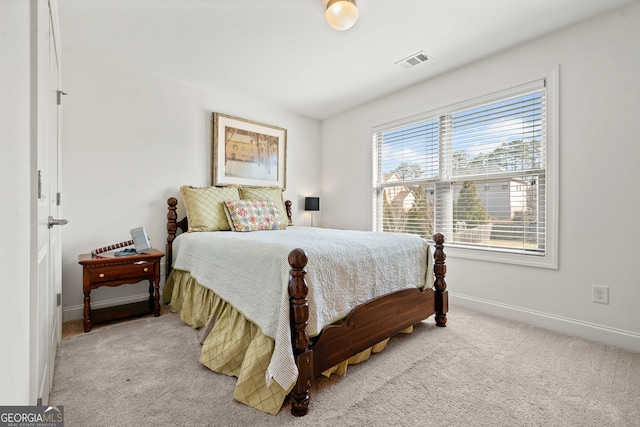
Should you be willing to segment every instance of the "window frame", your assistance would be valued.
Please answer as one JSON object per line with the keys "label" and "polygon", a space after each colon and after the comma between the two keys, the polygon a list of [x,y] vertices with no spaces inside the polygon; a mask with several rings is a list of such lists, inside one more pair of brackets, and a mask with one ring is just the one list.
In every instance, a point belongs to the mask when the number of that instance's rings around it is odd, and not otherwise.
{"label": "window frame", "polygon": [[[372,124],[371,129],[373,148],[371,157],[373,162],[372,230],[379,229],[380,223],[378,216],[380,208],[379,192],[387,186],[377,184],[378,166],[376,134],[389,128],[407,125],[418,121],[450,114],[453,105],[457,109],[475,106],[514,90],[519,86],[534,84],[538,81],[544,81],[546,96],[546,154],[544,216],[545,214],[545,247],[543,255],[489,247],[471,247],[452,244],[447,247],[448,256],[477,260],[554,269],[558,269],[558,244],[559,186],[559,66],[550,69],[540,70],[511,80],[488,85],[474,93],[463,94],[454,99],[450,99],[440,103],[446,107],[430,109],[426,108],[394,117],[388,117]],[[436,224],[434,232],[438,232]]]}

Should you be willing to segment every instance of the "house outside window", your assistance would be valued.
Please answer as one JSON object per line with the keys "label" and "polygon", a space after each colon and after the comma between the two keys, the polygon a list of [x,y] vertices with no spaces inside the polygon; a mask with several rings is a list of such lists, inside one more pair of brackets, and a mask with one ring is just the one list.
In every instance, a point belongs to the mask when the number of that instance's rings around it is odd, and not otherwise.
{"label": "house outside window", "polygon": [[554,229],[557,219],[557,148],[555,132],[549,132],[550,110],[557,115],[555,89],[549,87],[550,80],[555,84],[555,72],[537,80],[498,91],[439,110],[384,124],[373,129],[374,159],[374,229],[378,231],[415,233],[430,240],[434,232],[442,232],[447,240],[447,246],[459,255],[471,258],[557,268],[557,234]]}

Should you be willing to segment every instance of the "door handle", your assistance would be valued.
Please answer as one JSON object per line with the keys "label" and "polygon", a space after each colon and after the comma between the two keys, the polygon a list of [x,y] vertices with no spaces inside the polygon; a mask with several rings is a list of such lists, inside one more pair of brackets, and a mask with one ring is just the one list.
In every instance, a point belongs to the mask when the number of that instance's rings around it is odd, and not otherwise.
{"label": "door handle", "polygon": [[68,220],[64,219],[55,219],[51,216],[49,216],[48,219],[48,228],[52,228],[55,225],[64,225],[68,223]]}

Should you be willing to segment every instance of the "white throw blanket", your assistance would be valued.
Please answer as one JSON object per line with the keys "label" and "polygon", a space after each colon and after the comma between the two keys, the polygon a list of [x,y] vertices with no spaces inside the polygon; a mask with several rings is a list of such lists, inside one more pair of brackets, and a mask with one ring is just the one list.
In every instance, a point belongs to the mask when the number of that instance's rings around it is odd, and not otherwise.
{"label": "white throw blanket", "polygon": [[337,230],[306,227],[289,227],[285,230],[249,232],[208,232],[184,233],[175,240],[173,246],[173,268],[189,272],[200,284],[209,288],[240,311],[246,318],[260,327],[264,334],[275,340],[275,350],[266,374],[267,385],[274,378],[284,390],[290,390],[297,378],[298,373],[292,350],[290,330],[288,287],[289,273],[288,254],[293,249],[302,247],[308,258],[306,279],[309,289],[309,323],[307,329],[310,336],[316,335],[326,326],[342,318],[358,305],[378,296],[400,289],[433,287],[433,264],[430,250],[426,241],[415,235],[406,234]]}

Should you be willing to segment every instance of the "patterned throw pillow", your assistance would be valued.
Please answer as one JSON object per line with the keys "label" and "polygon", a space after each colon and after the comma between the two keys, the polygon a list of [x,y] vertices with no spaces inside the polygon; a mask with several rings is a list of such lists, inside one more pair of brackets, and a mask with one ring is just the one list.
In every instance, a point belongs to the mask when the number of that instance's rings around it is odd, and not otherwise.
{"label": "patterned throw pillow", "polygon": [[231,230],[224,210],[224,200],[240,200],[238,189],[235,187],[207,187],[199,188],[188,186],[182,186],[180,189],[185,206],[189,227],[188,232],[211,231],[224,231]]}
{"label": "patterned throw pillow", "polygon": [[285,224],[288,225],[288,221],[287,212],[285,207],[282,189],[278,187],[240,187],[240,198],[250,200],[269,200],[274,201],[283,216]]}
{"label": "patterned throw pillow", "polygon": [[227,208],[233,231],[243,232],[265,230],[271,230],[286,229],[287,225],[287,218],[283,217],[278,207],[278,202],[271,200],[246,200],[234,201],[230,200],[224,202]]}

